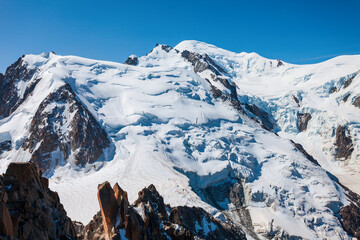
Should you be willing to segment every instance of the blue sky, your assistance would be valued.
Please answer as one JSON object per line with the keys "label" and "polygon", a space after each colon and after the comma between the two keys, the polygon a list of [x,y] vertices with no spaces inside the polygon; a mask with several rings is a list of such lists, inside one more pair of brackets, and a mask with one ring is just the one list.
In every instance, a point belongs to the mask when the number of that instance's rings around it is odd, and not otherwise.
{"label": "blue sky", "polygon": [[210,0],[204,1],[187,0],[177,1],[131,1],[53,0],[49,1],[31,0],[0,0],[0,72],[4,72],[7,66],[23,54],[53,51],[61,55],[76,55],[90,58],[123,62],[129,54],[144,55],[152,49],[157,42],[174,46],[183,40],[200,40],[236,52],[256,52],[265,57],[301,64],[318,62],[341,54],[360,54],[360,1],[356,0],[330,1],[314,0],[262,1],[258,0],[248,1],[214,1]]}

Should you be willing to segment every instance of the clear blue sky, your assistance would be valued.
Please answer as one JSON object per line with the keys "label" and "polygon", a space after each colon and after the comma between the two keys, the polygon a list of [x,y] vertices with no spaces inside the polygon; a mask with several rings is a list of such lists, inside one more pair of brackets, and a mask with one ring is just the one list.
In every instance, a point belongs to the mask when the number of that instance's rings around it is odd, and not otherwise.
{"label": "clear blue sky", "polygon": [[123,62],[129,54],[143,55],[150,51],[156,43],[163,43],[174,46],[183,40],[200,40],[236,52],[256,52],[265,57],[284,60],[293,63],[312,63],[321,61],[337,55],[348,54],[360,54],[360,0],[327,1],[313,0],[262,1],[258,0],[238,1],[187,0],[177,1],[145,1],[137,0],[120,1],[100,0],[96,1],[88,0],[0,0],[0,72],[4,72],[6,67],[23,54],[53,51],[61,55],[76,55],[90,58]]}

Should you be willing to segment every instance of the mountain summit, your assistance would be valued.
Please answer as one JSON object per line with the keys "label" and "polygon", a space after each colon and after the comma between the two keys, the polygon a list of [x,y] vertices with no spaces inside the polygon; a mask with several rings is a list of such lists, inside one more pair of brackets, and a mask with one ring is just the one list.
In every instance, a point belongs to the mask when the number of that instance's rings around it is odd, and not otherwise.
{"label": "mountain summit", "polygon": [[338,57],[321,63],[309,65],[295,65],[279,60],[266,59],[255,53],[234,53],[199,41],[184,41],[173,47],[159,44],[143,57],[130,56],[124,64],[94,60],[73,56],[62,56],[51,53],[22,56],[0,76],[0,168],[3,173],[11,162],[32,162],[49,179],[50,188],[58,192],[65,209],[71,218],[87,224],[100,208],[96,197],[98,184],[108,181],[113,185],[118,182],[128,194],[128,202],[138,200],[138,192],[146,186],[152,185],[164,198],[165,204],[201,208],[207,212],[201,213],[240,229],[248,239],[276,238],[281,239],[349,239],[360,236],[359,213],[360,149],[360,55]]}

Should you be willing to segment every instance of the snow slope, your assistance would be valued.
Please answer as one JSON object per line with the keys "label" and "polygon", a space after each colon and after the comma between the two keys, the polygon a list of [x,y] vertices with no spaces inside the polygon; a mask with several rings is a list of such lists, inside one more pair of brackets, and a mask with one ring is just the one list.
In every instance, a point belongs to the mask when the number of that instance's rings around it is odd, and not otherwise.
{"label": "snow slope", "polygon": [[[278,67],[278,60],[270,60],[253,53],[233,53],[202,42],[184,41],[172,49],[160,44],[147,55],[140,58],[137,66],[88,59],[72,56],[61,56],[53,54],[27,55],[23,58],[28,68],[37,68],[34,78],[41,78],[30,96],[8,117],[0,120],[0,135],[12,139],[13,149],[2,154],[0,168],[3,173],[10,161],[29,161],[31,154],[20,147],[28,133],[31,120],[41,103],[47,96],[66,83],[70,85],[83,105],[89,110],[108,134],[115,148],[115,153],[106,155],[106,161],[100,161],[80,167],[68,162],[55,167],[50,179],[50,188],[59,193],[61,201],[72,219],[87,223],[98,210],[97,185],[105,181],[118,182],[129,195],[129,201],[133,202],[137,197],[137,191],[153,183],[167,202],[174,206],[178,205],[199,206],[221,219],[230,216],[235,221],[232,203],[227,199],[215,206],[206,200],[199,192],[229,179],[237,179],[241,181],[244,191],[244,205],[252,219],[248,226],[240,225],[250,237],[263,239],[270,233],[280,237],[301,236],[307,239],[349,239],[337,216],[341,208],[349,203],[343,189],[329,177],[328,170],[354,191],[360,193],[356,181],[360,179],[358,157],[359,140],[357,142],[360,110],[351,104],[357,95],[360,77],[356,75],[349,88],[343,89],[344,81],[360,70],[360,56],[343,56],[315,65],[296,65],[285,63]],[[244,108],[246,103],[253,104],[272,115],[277,125],[273,131],[266,130],[257,122],[252,119],[248,111],[240,112],[229,103],[213,96],[211,85],[230,95],[229,90],[219,81],[211,78],[211,70],[196,73],[192,64],[180,55],[184,50],[209,56],[215,63],[227,72],[222,76],[236,85],[238,98]],[[355,148],[351,158],[345,161],[335,159],[334,132],[339,124],[348,124]],[[312,117],[305,132],[300,132],[297,127],[297,112],[310,112]],[[311,163],[288,139],[302,144],[306,150],[318,160],[321,166]],[[17,85],[20,96],[24,92],[27,82],[21,82]],[[343,102],[342,97],[350,93],[348,102]],[[339,90],[330,94],[330,89],[335,86]],[[294,96],[300,99],[300,107],[294,100]],[[351,178],[346,177],[351,172]]]}
{"label": "snow slope", "polygon": [[[248,54],[242,53],[238,54],[229,52],[200,42],[186,41],[179,44],[176,48],[180,50],[187,49],[201,53],[207,53],[229,72],[233,81],[239,86],[239,99],[261,106],[272,114],[280,127],[280,135],[300,143],[320,162],[322,167],[339,177],[353,191],[360,193],[359,183],[359,146],[358,139],[360,110],[352,104],[354,100],[360,93],[359,85],[360,81],[360,56],[341,56],[318,64],[304,65],[296,65],[285,63],[281,66],[274,69],[276,61],[263,58],[254,53]],[[355,150],[350,159],[343,161],[337,161],[335,157],[334,134],[338,125],[344,124],[348,126],[353,140]],[[304,112],[311,113],[312,117],[310,121],[306,132],[299,132],[297,125],[297,112]],[[355,77],[349,86],[345,88],[344,84],[350,77]],[[293,96],[301,100],[300,106],[294,101]],[[336,88],[335,92],[331,93],[331,88]],[[348,101],[344,102],[344,97],[348,97]]]}

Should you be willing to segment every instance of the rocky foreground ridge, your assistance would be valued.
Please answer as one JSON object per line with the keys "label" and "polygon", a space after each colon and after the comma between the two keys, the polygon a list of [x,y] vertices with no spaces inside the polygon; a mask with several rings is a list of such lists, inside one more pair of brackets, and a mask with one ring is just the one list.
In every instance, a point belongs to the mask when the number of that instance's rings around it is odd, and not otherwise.
{"label": "rocky foreground ridge", "polygon": [[48,186],[48,179],[41,177],[41,173],[35,167],[32,163],[11,163],[8,167],[7,172],[0,177],[0,239],[32,239],[36,240],[57,239],[77,239],[76,232],[73,223],[67,215],[57,193],[50,190]]}
{"label": "rocky foreground ridge", "polygon": [[98,212],[86,227],[80,227],[81,239],[92,239],[96,240],[107,239],[207,239],[246,239],[245,235],[241,230],[236,228],[228,222],[222,222],[212,216],[201,208],[184,206],[172,207],[165,204],[161,195],[160,195],[153,184],[140,191],[138,199],[131,206],[128,200],[127,194],[117,183],[112,187],[108,182],[98,185],[98,195],[101,211]]}
{"label": "rocky foreground ridge", "polygon": [[86,226],[79,222],[73,222],[67,216],[57,193],[50,190],[48,186],[48,180],[41,176],[41,172],[31,163],[11,163],[6,172],[0,178],[0,239],[87,239],[91,240],[112,239],[239,239],[246,239],[245,234],[228,222],[222,222],[200,208],[183,206],[174,207],[164,204],[164,200],[153,184],[139,192],[139,196],[133,205],[129,203],[127,193],[116,183],[113,188],[108,182],[98,185],[98,195],[100,210]]}

